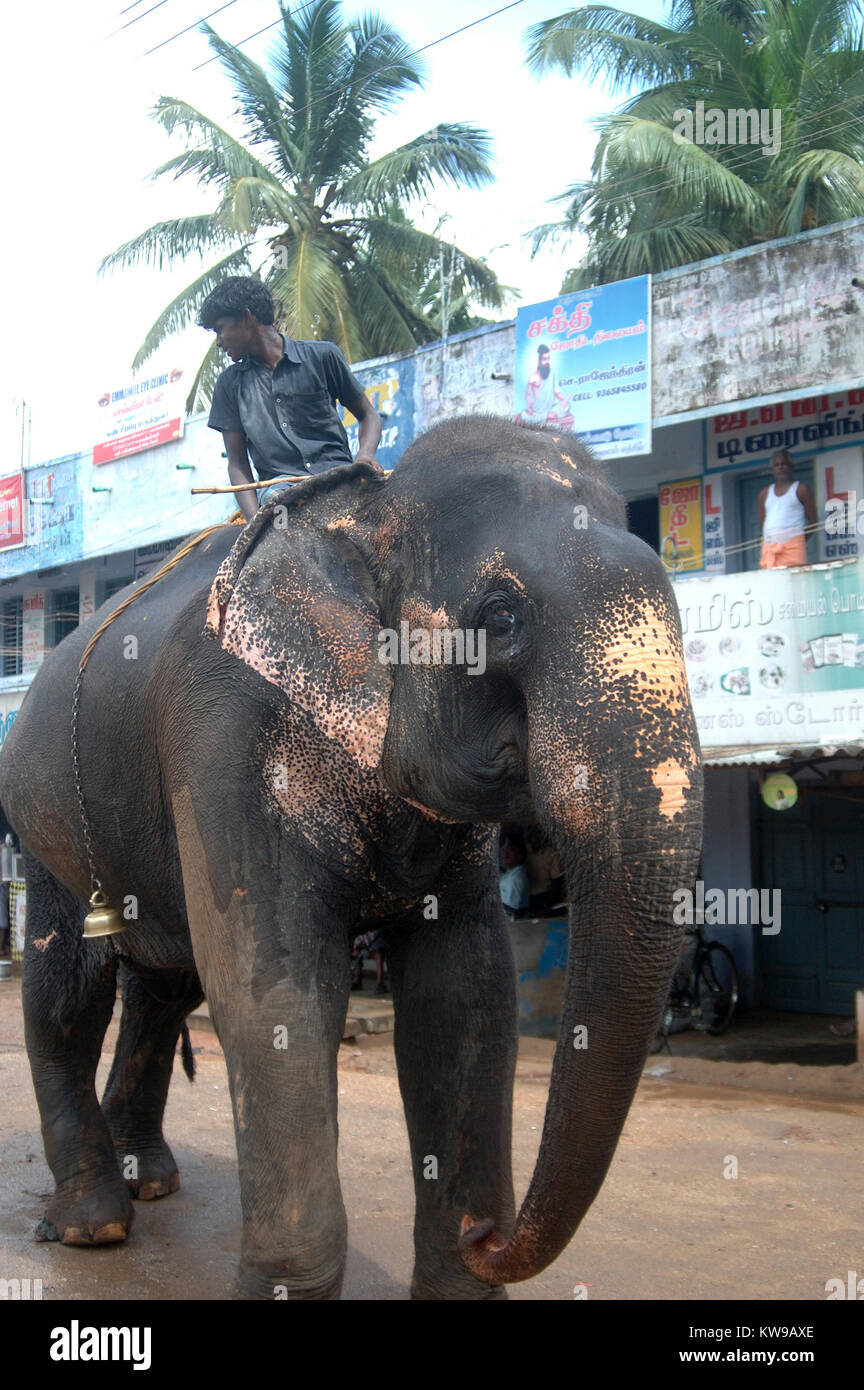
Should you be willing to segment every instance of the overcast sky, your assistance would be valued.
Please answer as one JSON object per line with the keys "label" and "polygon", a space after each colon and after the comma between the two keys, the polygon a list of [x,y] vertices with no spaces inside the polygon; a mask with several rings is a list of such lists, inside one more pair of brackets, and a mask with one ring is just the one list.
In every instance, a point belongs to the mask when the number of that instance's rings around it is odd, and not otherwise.
{"label": "overcast sky", "polygon": [[[148,113],[159,94],[178,96],[231,128],[232,104],[229,86],[198,30],[170,37],[216,8],[223,0],[87,0],[86,5],[50,0],[45,4],[17,4],[4,9],[5,213],[2,229],[7,275],[5,302],[9,356],[3,412],[4,474],[18,467],[14,402],[24,398],[32,409],[32,461],[60,456],[92,445],[98,395],[126,381],[134,353],[159,310],[202,269],[197,258],[172,271],[136,270],[97,276],[100,257],[159,219],[211,209],[214,202],[191,181],[149,181],[147,175],[175,149]],[[547,200],[588,173],[595,136],[590,121],[619,103],[604,88],[561,77],[534,79],[522,64],[526,27],[569,8],[558,0],[526,0],[443,42],[434,41],[499,7],[492,0],[384,0],[372,6],[348,2],[345,10],[378,9],[416,49],[425,46],[426,85],[378,124],[373,154],[381,153],[443,121],[471,121],[490,130],[494,140],[497,182],[483,192],[453,192],[442,186],[417,218],[431,231],[441,213],[451,214],[444,232],[474,256],[486,256],[502,281],[519,289],[524,304],[555,295],[564,269],[579,256],[547,250],[532,261],[523,234],[556,214]],[[245,44],[246,37],[278,17],[275,0],[234,0],[210,21],[221,35],[261,61],[274,41],[275,29]],[[208,335],[193,328],[153,360],[194,369],[207,346]],[[665,10],[661,0],[639,0],[627,7],[657,17]],[[515,302],[501,316],[515,315]]]}

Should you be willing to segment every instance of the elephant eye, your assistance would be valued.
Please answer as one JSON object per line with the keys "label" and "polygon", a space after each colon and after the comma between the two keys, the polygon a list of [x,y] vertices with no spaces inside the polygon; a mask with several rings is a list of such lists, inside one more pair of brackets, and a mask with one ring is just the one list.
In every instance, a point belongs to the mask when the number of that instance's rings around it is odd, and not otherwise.
{"label": "elephant eye", "polygon": [[515,629],[516,617],[512,609],[502,600],[495,600],[484,608],[482,616],[483,626],[491,633],[504,636],[509,635]]}

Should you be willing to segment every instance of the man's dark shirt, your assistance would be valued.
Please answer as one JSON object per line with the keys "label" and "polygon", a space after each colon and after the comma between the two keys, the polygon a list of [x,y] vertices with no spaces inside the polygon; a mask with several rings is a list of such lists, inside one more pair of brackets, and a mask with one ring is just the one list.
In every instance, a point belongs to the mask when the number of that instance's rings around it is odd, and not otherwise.
{"label": "man's dark shirt", "polygon": [[225,370],[217,380],[208,423],[212,429],[242,433],[259,480],[295,474],[319,473],[333,466],[352,462],[348,441],[336,409],[336,400],[350,408],[365,392],[335,344],[329,342],[293,340],[283,337],[284,351],[272,372],[265,363],[248,355]]}

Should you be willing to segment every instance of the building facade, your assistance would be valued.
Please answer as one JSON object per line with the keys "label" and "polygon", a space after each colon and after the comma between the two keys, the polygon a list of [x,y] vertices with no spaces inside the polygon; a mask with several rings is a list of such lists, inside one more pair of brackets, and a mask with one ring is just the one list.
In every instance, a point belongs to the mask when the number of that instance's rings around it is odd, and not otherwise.
{"label": "building facade", "polygon": [[[728,909],[708,930],[734,950],[747,1005],[850,1014],[855,990],[864,987],[864,761],[864,573],[858,519],[864,532],[864,293],[852,283],[864,273],[864,218],[848,223],[665,273],[651,284],[652,446],[650,454],[609,462],[608,471],[627,502],[631,529],[664,556],[681,610],[690,687],[706,765],[704,883],[724,894]],[[227,483],[221,439],[201,416],[188,419],[180,436],[99,464],[88,451],[23,470],[24,542],[0,547],[0,611],[3,623],[0,739],[5,737],[44,653],[119,589],[150,572],[183,537],[225,518],[235,507],[231,496],[192,497],[191,487]],[[516,325],[512,321],[476,330],[406,355],[357,364],[354,369],[383,418],[380,462],[392,468],[415,437],[441,420],[472,411],[513,416]],[[781,447],[792,455],[796,477],[811,485],[821,523],[808,539],[807,568],[760,572],[758,494],[770,479],[770,456]],[[763,795],[771,771],[790,773],[798,791],[795,803],[780,809]],[[764,920],[752,891],[781,894],[781,925]],[[832,509],[846,518],[842,531],[826,523]]]}

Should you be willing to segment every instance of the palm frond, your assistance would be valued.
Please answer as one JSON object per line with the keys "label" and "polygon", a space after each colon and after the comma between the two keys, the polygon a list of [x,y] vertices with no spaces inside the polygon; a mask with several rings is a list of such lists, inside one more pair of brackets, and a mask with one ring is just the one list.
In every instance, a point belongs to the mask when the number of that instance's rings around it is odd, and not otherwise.
{"label": "palm frond", "polygon": [[379,206],[391,199],[422,198],[428,194],[437,179],[461,187],[480,188],[493,178],[490,162],[491,140],[488,133],[470,124],[444,123],[373,161],[339,185],[339,201],[350,208],[362,204]]}
{"label": "palm frond", "polygon": [[220,282],[226,275],[239,274],[248,269],[249,261],[249,246],[242,246],[206,270],[179,293],[159,315],[147,333],[133,360],[133,369],[137,370],[171,334],[180,331],[193,322],[202,301]]}
{"label": "palm frond", "polygon": [[186,413],[191,414],[204,409],[210,405],[216,382],[225,368],[224,355],[214,339],[208,348],[197,370],[188,394],[185,405]]}
{"label": "palm frond", "polygon": [[171,171],[176,178],[184,172],[196,173],[201,183],[221,182],[224,186],[231,178],[247,175],[254,175],[263,179],[273,179],[273,172],[238,140],[209,118],[187,103],[167,96],[161,96],[152,111],[154,117],[171,135],[180,128],[193,143],[193,147],[169,160],[153,173],[154,178]]}
{"label": "palm frond", "polygon": [[590,81],[605,79],[612,91],[637,83],[673,80],[686,72],[686,59],[676,51],[677,33],[671,28],[607,5],[584,5],[533,26],[527,32],[527,64],[539,76],[556,68],[569,76],[580,72]]}
{"label": "palm frond", "polygon": [[209,213],[172,219],[157,223],[105,256],[99,266],[99,274],[118,268],[126,269],[139,265],[149,264],[160,270],[171,267],[176,261],[194,253],[202,256],[209,250],[221,247],[237,239]]}

